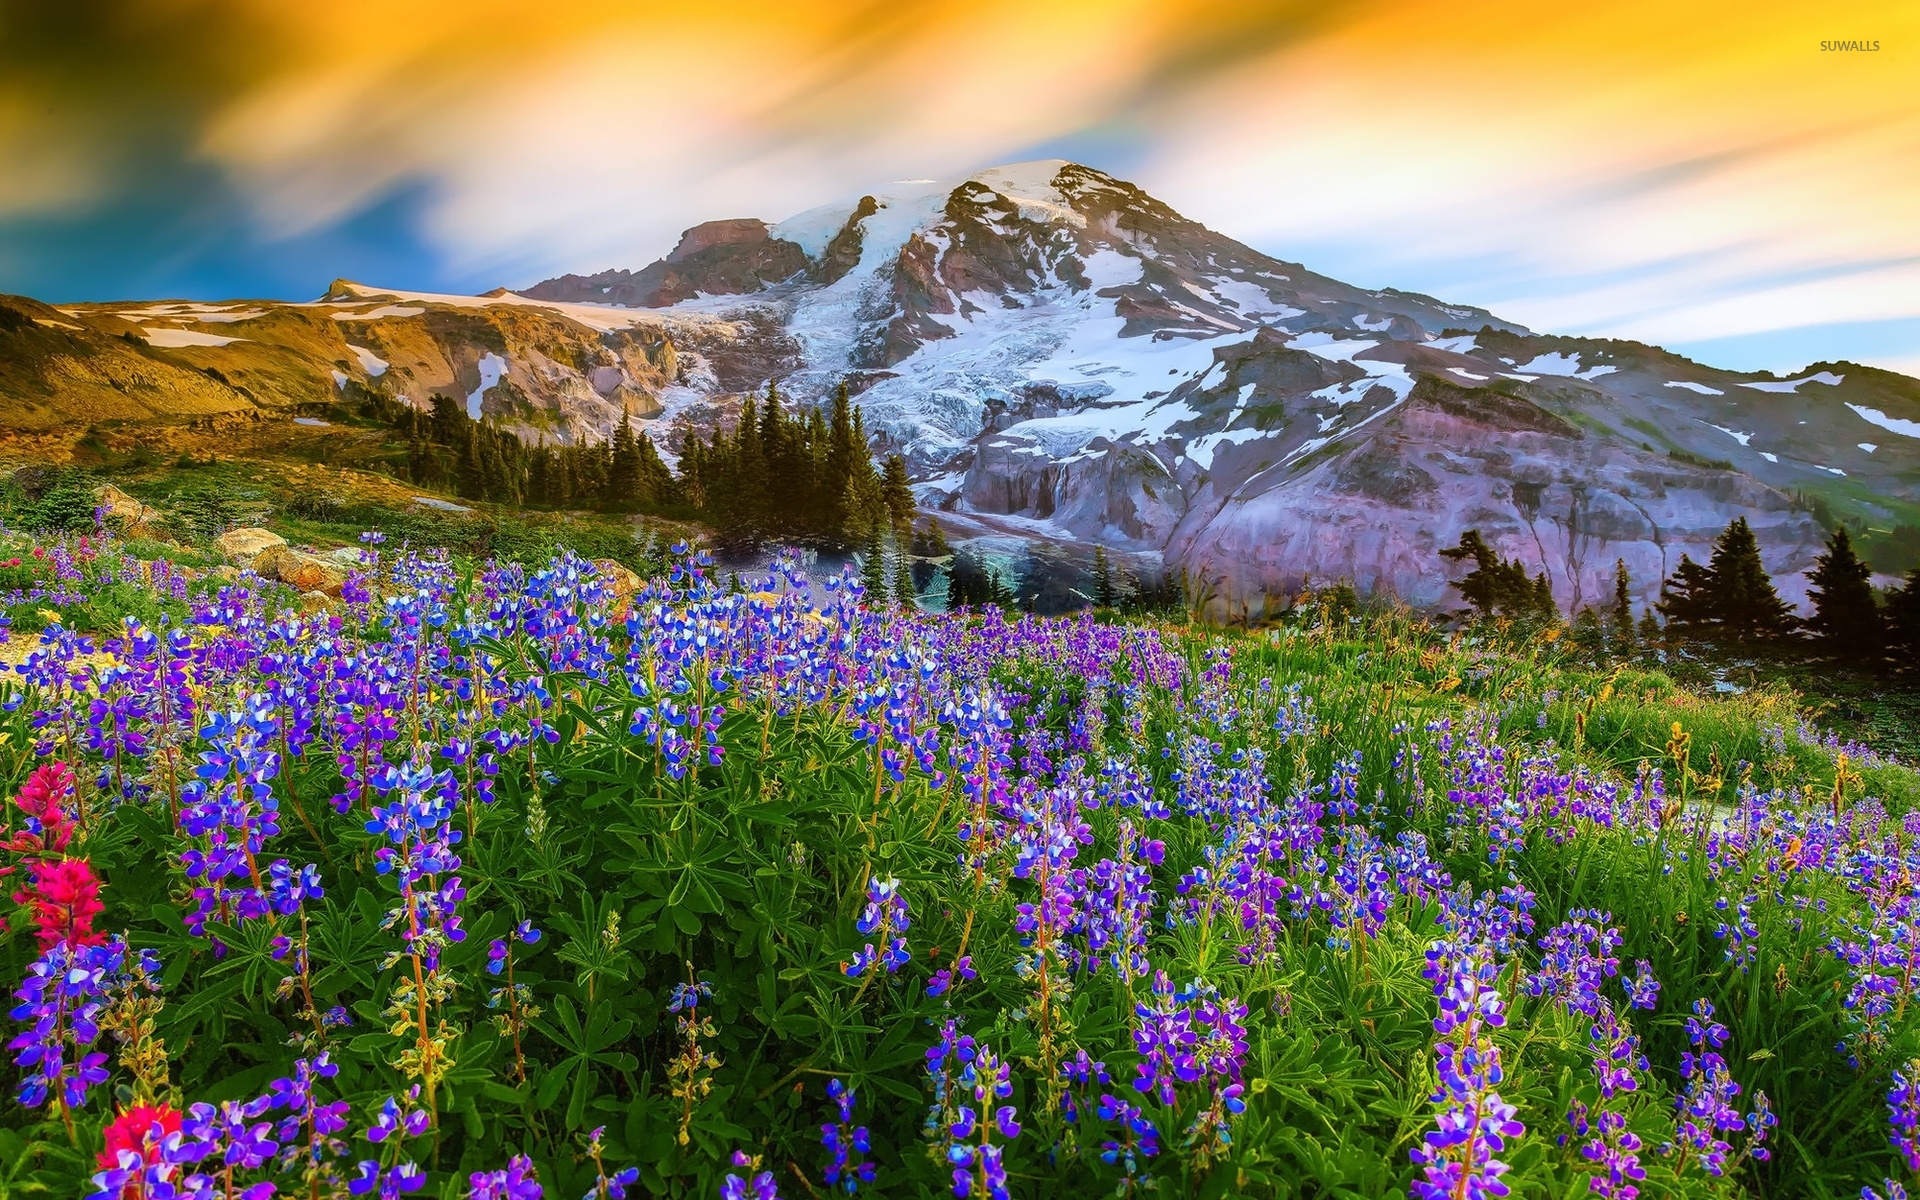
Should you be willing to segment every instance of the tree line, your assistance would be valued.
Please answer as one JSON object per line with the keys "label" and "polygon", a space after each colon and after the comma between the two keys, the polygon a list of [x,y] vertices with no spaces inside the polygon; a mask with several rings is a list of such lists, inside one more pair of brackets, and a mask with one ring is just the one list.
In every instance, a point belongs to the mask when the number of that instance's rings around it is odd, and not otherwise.
{"label": "tree line", "polygon": [[772,382],[763,397],[747,397],[737,421],[703,438],[686,430],[677,449],[678,469],[670,469],[648,433],[635,430],[625,415],[606,442],[559,445],[527,442],[508,428],[471,418],[458,398],[438,394],[427,412],[373,390],[364,391],[362,409],[400,434],[406,443],[405,476],[413,484],[442,488],[465,498],[511,506],[647,514],[702,521],[712,527],[722,548],[741,550],[771,541],[845,553],[909,539],[916,509],[904,462],[897,454],[876,465],[862,414],[842,384],[826,413],[816,406],[792,413]]}
{"label": "tree line", "polygon": [[[1611,603],[1584,608],[1572,618],[1575,643],[1620,654],[1648,645],[1697,643],[1722,649],[1781,648],[1806,643],[1832,657],[1862,664],[1888,663],[1910,666],[1920,662],[1920,566],[1909,571],[1902,583],[1881,593],[1871,585],[1872,567],[1859,557],[1847,526],[1835,525],[1808,576],[1812,613],[1803,619],[1781,598],[1762,561],[1757,540],[1745,517],[1735,518],[1717,538],[1705,564],[1686,555],[1662,585],[1661,598],[1635,621],[1631,604],[1632,581],[1624,561],[1617,561]],[[1467,530],[1457,545],[1440,551],[1443,558],[1473,564],[1467,575],[1451,583],[1476,618],[1538,623],[1556,623],[1561,617],[1544,573],[1529,575],[1522,561],[1502,559],[1476,530]]]}

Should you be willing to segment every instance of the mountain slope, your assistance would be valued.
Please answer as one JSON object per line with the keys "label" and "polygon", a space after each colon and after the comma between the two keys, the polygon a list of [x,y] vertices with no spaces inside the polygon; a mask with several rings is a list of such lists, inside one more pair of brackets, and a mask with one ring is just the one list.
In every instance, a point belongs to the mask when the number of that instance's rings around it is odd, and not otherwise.
{"label": "mountain slope", "polygon": [[0,396],[60,408],[48,319],[82,327],[62,332],[137,358],[159,390],[127,410],[163,415],[168,380],[193,404],[282,405],[323,398],[345,378],[375,382],[422,405],[444,393],[532,438],[600,439],[627,413],[670,451],[683,428],[708,426],[771,379],[798,403],[821,402],[844,380],[856,391],[882,447],[907,455],[924,503],[951,512],[956,531],[1107,544],[1205,574],[1242,600],[1343,576],[1429,604],[1447,595],[1436,550],[1470,527],[1549,577],[1563,606],[1588,602],[1609,588],[1614,559],[1625,558],[1645,599],[1683,552],[1698,558],[1733,515],[1750,518],[1776,575],[1798,577],[1819,546],[1814,501],[1877,528],[1920,521],[1920,381],[1851,364],[1817,363],[1792,378],[1717,370],[1640,343],[1544,336],[1480,310],[1401,291],[1360,289],[1261,253],[1187,219],[1131,185],[1088,167],[1056,161],[997,167],[960,180],[909,182],[771,224],[741,218],[698,225],[661,261],[466,298],[380,290],[342,282],[313,304],[40,306],[13,334],[0,327]]}

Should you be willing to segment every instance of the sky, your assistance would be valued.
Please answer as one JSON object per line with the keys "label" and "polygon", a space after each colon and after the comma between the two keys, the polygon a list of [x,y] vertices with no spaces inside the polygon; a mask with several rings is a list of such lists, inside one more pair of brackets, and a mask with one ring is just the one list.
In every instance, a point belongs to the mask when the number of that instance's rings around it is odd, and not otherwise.
{"label": "sky", "polygon": [[[1174,0],[837,0],[660,4],[621,0],[90,0],[0,0],[0,289],[50,300],[313,298],[336,276],[405,289],[475,292],[574,271],[643,266],[703,219],[784,216],[910,178],[953,178],[996,163],[1065,156],[1131,180],[1187,215],[1262,250],[1362,286],[1401,288],[1486,307],[1541,331],[1649,340],[1722,367],[1785,370],[1842,358],[1920,372],[1920,3],[1645,2]],[[1823,50],[1821,42],[1878,44],[1879,50]]]}

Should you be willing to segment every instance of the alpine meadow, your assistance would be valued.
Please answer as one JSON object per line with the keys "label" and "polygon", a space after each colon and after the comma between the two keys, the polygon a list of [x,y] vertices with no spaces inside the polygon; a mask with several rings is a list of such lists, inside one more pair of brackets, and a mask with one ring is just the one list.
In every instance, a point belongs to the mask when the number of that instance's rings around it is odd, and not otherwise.
{"label": "alpine meadow", "polygon": [[0,993],[0,1200],[1920,1200],[1920,172],[1919,7],[1347,0],[715,5],[335,0],[0,0]]}

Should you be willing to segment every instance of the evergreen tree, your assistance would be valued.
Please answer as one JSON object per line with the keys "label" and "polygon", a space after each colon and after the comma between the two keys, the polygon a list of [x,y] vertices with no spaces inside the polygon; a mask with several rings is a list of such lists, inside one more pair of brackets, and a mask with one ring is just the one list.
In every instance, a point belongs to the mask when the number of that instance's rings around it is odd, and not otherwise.
{"label": "evergreen tree", "polygon": [[1920,669],[1920,566],[1908,571],[1903,585],[1889,590],[1886,597],[1885,623],[1887,652],[1896,665],[1907,670]]}
{"label": "evergreen tree", "polygon": [[1110,609],[1115,607],[1117,599],[1110,562],[1103,546],[1096,546],[1094,558],[1094,602],[1097,607]]}
{"label": "evergreen tree", "polygon": [[645,490],[640,452],[629,418],[624,411],[621,420],[612,437],[607,481],[602,503],[609,512],[632,512],[642,506]]}
{"label": "evergreen tree", "polygon": [[906,465],[901,455],[888,455],[884,463],[880,484],[881,501],[885,508],[890,526],[899,531],[910,530],[915,511],[915,501],[910,487]]}
{"label": "evergreen tree", "polygon": [[913,559],[900,544],[897,536],[893,543],[893,593],[895,601],[904,608],[911,609],[918,607],[918,588],[913,570]]}
{"label": "evergreen tree", "polygon": [[1497,613],[1514,617],[1542,617],[1558,614],[1543,573],[1537,580],[1530,580],[1520,560],[1502,560],[1476,529],[1464,531],[1457,546],[1439,551],[1443,557],[1456,561],[1471,560],[1475,567],[1464,578],[1451,584],[1481,617],[1491,617]]}
{"label": "evergreen tree", "polygon": [[1534,577],[1528,609],[1528,615],[1547,621],[1557,621],[1560,615],[1550,584],[1543,571]]}
{"label": "evergreen tree", "polygon": [[1662,598],[1655,606],[1666,622],[1666,631],[1678,637],[1704,636],[1712,629],[1716,602],[1713,576],[1709,567],[1695,562],[1684,552],[1681,561],[1672,575],[1662,584]]}
{"label": "evergreen tree", "polygon": [[1617,650],[1630,652],[1634,639],[1634,625],[1631,600],[1631,579],[1623,557],[1616,560],[1613,598],[1607,621],[1607,634]]}
{"label": "evergreen tree", "polygon": [[1736,518],[1716,541],[1709,568],[1712,578],[1713,614],[1717,627],[1725,636],[1737,641],[1763,641],[1789,636],[1798,624],[1790,607],[1778,595],[1764,567],[1756,539],[1744,517]]}
{"label": "evergreen tree", "polygon": [[888,604],[888,590],[889,578],[884,559],[884,544],[879,526],[875,525],[869,534],[861,568],[861,577],[865,589],[866,603],[871,606],[882,606]]}
{"label": "evergreen tree", "polygon": [[1847,527],[1838,524],[1827,541],[1826,550],[1807,573],[1815,612],[1806,624],[1829,650],[1851,658],[1877,654],[1885,632],[1870,580],[1872,568],[1856,556]]}
{"label": "evergreen tree", "polygon": [[1637,626],[1637,639],[1641,647],[1649,649],[1659,644],[1663,637],[1663,629],[1652,607],[1643,610]]}

